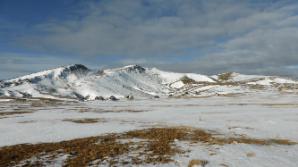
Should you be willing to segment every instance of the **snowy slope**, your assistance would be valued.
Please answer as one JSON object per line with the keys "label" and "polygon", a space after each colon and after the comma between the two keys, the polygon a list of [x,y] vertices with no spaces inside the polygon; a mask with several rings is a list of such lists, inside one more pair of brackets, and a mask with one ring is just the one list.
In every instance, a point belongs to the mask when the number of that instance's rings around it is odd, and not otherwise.
{"label": "snowy slope", "polygon": [[205,75],[198,74],[192,73],[178,73],[162,71],[158,69],[154,68],[150,70],[150,74],[151,73],[158,76],[162,79],[162,83],[165,84],[169,84],[179,80],[184,76],[186,76],[198,82],[216,82],[213,79]]}
{"label": "snowy slope", "polygon": [[253,75],[247,75],[231,72],[233,73],[224,73],[212,76],[210,77],[216,80],[222,81],[221,78],[221,76],[226,76],[226,80],[225,78],[224,82],[238,82],[254,84],[266,85],[279,84],[297,84],[298,82],[294,80],[286,78],[283,78],[275,76],[271,76]]}
{"label": "snowy slope", "polygon": [[54,98],[59,97],[74,98],[92,100],[99,96],[106,98],[113,96],[118,98],[122,98],[127,95],[134,95],[140,97],[145,97],[166,94],[169,90],[169,88],[162,84],[160,78],[147,72],[145,68],[135,65],[127,66],[115,69],[109,69],[97,72],[89,70],[88,68],[82,65],[72,65],[70,66],[62,67],[32,74],[10,80],[4,81],[1,86],[2,95],[16,97],[35,97]]}
{"label": "snowy slope", "polygon": [[209,76],[192,73],[178,73],[162,71],[155,68],[150,69],[142,67],[138,65],[131,65],[118,68],[95,71],[89,69],[83,65],[75,64],[44,71],[28,75],[13,79],[0,82],[0,96],[33,98],[69,98],[82,100],[107,99],[113,96],[117,98],[123,98],[129,95],[139,98],[161,97],[174,96],[206,96],[219,95],[238,94],[272,92],[283,92],[294,93],[298,92],[298,82],[290,79],[268,76],[246,75],[235,73],[225,73],[213,76]]}

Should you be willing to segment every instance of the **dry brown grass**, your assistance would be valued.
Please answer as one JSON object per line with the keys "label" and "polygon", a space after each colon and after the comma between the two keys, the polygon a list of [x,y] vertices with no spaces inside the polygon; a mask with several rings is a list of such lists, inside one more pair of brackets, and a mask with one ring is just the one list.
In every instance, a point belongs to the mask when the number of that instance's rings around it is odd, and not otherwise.
{"label": "dry brown grass", "polygon": [[243,95],[243,93],[228,93],[226,94],[217,94],[217,96],[226,97],[237,97]]}
{"label": "dry brown grass", "polygon": [[194,80],[186,76],[183,76],[180,80],[185,84],[195,84],[198,83]]}
{"label": "dry brown grass", "polygon": [[298,85],[296,84],[280,84],[282,85],[277,85],[278,90],[282,92],[293,91],[298,91]]}
{"label": "dry brown grass", "polygon": [[105,122],[105,120],[101,118],[81,118],[79,119],[64,119],[63,121],[71,122],[76,123],[85,124],[94,123],[101,122]]}
{"label": "dry brown grass", "polygon": [[227,80],[231,79],[233,73],[231,72],[225,72],[227,73],[223,73],[218,76],[218,79],[221,81],[229,81]]}
{"label": "dry brown grass", "polygon": [[262,105],[275,108],[297,108],[298,106],[297,102],[296,104],[294,103],[280,103],[272,104],[274,103],[270,104],[269,103],[265,104],[262,104]]}
{"label": "dry brown grass", "polygon": [[77,110],[80,110],[78,111],[82,113],[89,112],[89,109],[87,108],[81,108]]}
{"label": "dry brown grass", "polygon": [[[261,145],[269,145],[273,144],[286,145],[298,144],[292,141],[279,139],[257,139],[245,137],[238,138],[232,137],[225,138],[216,136],[210,132],[199,129],[184,127],[167,127],[165,128],[152,128],[140,130],[135,130],[119,134],[112,134],[96,137],[90,137],[54,143],[30,144],[24,144],[0,148],[0,166],[9,166],[17,164],[29,158],[36,157],[42,153],[50,155],[64,154],[69,155],[65,162],[64,166],[87,166],[91,164],[107,164],[107,166],[122,166],[126,164],[133,164],[137,165],[146,164],[153,164],[168,163],[173,161],[172,157],[177,154],[182,154],[186,152],[174,144],[178,141],[190,142],[193,143],[198,142],[210,145],[214,145],[235,144],[239,143]],[[194,160],[189,162],[191,164],[201,163],[206,164],[208,161]],[[32,165],[33,162],[26,161],[28,166]],[[129,141],[127,142],[120,142],[123,140]],[[124,156],[124,158],[119,158],[120,156]],[[142,139],[140,140],[133,140],[135,139]]]}
{"label": "dry brown grass", "polygon": [[245,154],[247,155],[245,156],[250,157],[255,157],[257,155],[253,152],[249,152]]}
{"label": "dry brown grass", "polygon": [[251,85],[253,84],[247,86],[251,89],[258,90],[264,90],[265,88],[265,86],[256,84],[257,85]]}
{"label": "dry brown grass", "polygon": [[294,145],[298,143],[285,139],[259,139],[244,137],[234,138],[236,137],[230,137],[228,138],[216,138],[212,144],[224,145],[225,144],[237,144],[241,143],[243,144],[260,145],[275,145],[273,144],[280,145]]}
{"label": "dry brown grass", "polygon": [[206,160],[202,160],[194,159],[190,161],[189,162],[188,167],[192,167],[199,166],[203,167],[207,165],[208,163],[208,161]]}
{"label": "dry brown grass", "polygon": [[30,121],[23,121],[17,122],[22,124],[33,123],[37,121],[32,120],[28,120]]}
{"label": "dry brown grass", "polygon": [[0,116],[7,116],[12,115],[25,114],[34,113],[31,111],[20,111],[16,112],[0,112]]}
{"label": "dry brown grass", "polygon": [[57,105],[62,104],[62,101],[50,99],[40,99],[36,100],[32,100],[31,102],[31,106],[34,107],[40,107],[55,106],[59,106]]}
{"label": "dry brown grass", "polygon": [[221,165],[219,166],[225,167],[229,167],[227,164],[223,163],[222,163],[218,165]]}
{"label": "dry brown grass", "polygon": [[131,131],[125,134],[129,138],[138,138],[145,139],[149,141],[150,141],[145,149],[147,153],[145,161],[149,163],[167,163],[173,160],[170,157],[178,153],[182,153],[183,151],[173,145],[174,140],[179,140],[183,138],[186,134],[187,132],[182,130],[181,128],[150,128],[150,129]]}
{"label": "dry brown grass", "polygon": [[[108,135],[103,137],[92,137],[61,142],[55,143],[48,143],[32,145],[20,145],[5,147],[0,150],[0,166],[8,166],[17,164],[23,160],[27,159],[40,154],[41,153],[53,154],[57,154],[57,152],[62,152],[71,156],[65,161],[65,166],[87,166],[91,162],[98,159],[103,161],[107,157],[115,157],[122,154],[128,152],[128,144],[121,144],[118,142],[116,142],[116,135]],[[33,164],[27,164],[29,166]]]}
{"label": "dry brown grass", "polygon": [[105,113],[112,112],[116,113],[120,112],[118,113],[123,112],[134,112],[132,113],[145,112],[149,110],[143,110],[127,109],[116,109],[118,108],[112,109],[100,109],[84,108],[80,108],[78,111],[82,113],[88,112],[101,113]]}
{"label": "dry brown grass", "polygon": [[244,129],[249,130],[253,130],[255,129],[250,127],[244,126],[232,126],[228,127],[229,130],[234,129]]}

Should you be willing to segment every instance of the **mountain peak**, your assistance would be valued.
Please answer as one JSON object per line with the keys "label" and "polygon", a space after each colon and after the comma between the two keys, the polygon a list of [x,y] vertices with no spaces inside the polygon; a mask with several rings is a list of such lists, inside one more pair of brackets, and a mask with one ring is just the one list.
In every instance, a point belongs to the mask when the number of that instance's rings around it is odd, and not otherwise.
{"label": "mountain peak", "polygon": [[80,74],[84,74],[90,71],[90,69],[89,69],[85,66],[81,64],[75,64],[71,65],[64,67],[63,71],[61,73],[61,77],[64,73],[67,74],[71,73]]}
{"label": "mountain peak", "polygon": [[145,68],[139,65],[128,65],[120,68],[108,69],[104,71],[107,72],[114,72],[118,71],[133,72],[143,73],[147,70]]}
{"label": "mountain peak", "polygon": [[135,65],[137,64],[133,65],[129,65],[124,67],[126,69],[130,72],[133,71],[139,71],[137,72],[141,73],[145,72],[146,69],[139,65]]}
{"label": "mountain peak", "polygon": [[62,69],[58,75],[56,76],[60,77],[65,78],[71,74],[78,75],[84,75],[86,74],[91,70],[89,69],[85,66],[81,64],[72,64],[74,65],[65,66],[67,67],[62,67]]}
{"label": "mountain peak", "polygon": [[74,65],[70,65],[65,68],[68,68],[71,72],[80,71],[89,71],[89,69],[85,66],[81,64],[72,64]]}
{"label": "mountain peak", "polygon": [[75,64],[73,65],[63,66],[56,68],[39,72],[34,73],[20,77],[13,79],[5,81],[7,83],[15,83],[20,84],[24,82],[33,82],[35,83],[42,80],[44,78],[66,78],[69,74],[73,74],[78,75],[85,74],[90,71],[87,67],[81,64]]}

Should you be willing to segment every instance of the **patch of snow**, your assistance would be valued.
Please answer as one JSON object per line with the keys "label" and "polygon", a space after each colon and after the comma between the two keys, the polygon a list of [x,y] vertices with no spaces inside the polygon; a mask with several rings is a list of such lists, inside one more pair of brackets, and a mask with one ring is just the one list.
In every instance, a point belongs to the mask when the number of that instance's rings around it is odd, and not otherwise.
{"label": "patch of snow", "polygon": [[12,99],[0,99],[0,102],[8,102],[14,100]]}
{"label": "patch of snow", "polygon": [[298,83],[292,80],[281,78],[274,78],[272,81],[276,83],[284,84],[288,83],[286,84],[296,84]]}
{"label": "patch of snow", "polygon": [[187,77],[192,79],[198,82],[215,82],[214,80],[207,76],[199,74],[189,73],[178,73],[163,71],[160,70],[155,68],[152,68],[150,71],[152,74],[157,75],[163,80],[163,84],[169,84],[179,80],[184,76],[188,76]]}
{"label": "patch of snow", "polygon": [[179,81],[172,83],[170,86],[173,88],[178,88],[178,89],[186,85],[181,81]]}

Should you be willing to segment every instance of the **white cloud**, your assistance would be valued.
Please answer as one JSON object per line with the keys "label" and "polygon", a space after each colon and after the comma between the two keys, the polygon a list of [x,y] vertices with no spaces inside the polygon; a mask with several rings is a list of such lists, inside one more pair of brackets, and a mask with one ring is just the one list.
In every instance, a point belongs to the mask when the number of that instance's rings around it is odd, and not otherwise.
{"label": "white cloud", "polygon": [[[183,1],[179,0],[175,1],[163,1],[157,0],[144,2],[139,0],[119,1],[114,1],[103,1],[99,3],[91,3],[85,10],[85,15],[80,19],[57,21],[47,22],[36,26],[36,31],[43,32],[43,36],[24,36],[23,41],[29,45],[50,51],[52,50],[90,56],[99,55],[124,55],[128,56],[153,55],[169,55],[180,54],[186,51],[190,48],[203,49],[213,44],[217,37],[224,36],[235,33],[229,30],[233,19],[243,17],[252,12],[251,9],[245,8],[244,4],[234,3],[232,4],[206,1]],[[242,31],[238,28],[237,32]]]}
{"label": "white cloud", "polygon": [[65,58],[66,57],[55,57],[47,55],[40,55],[24,54],[18,53],[4,52],[0,52],[0,79],[7,79],[16,77],[48,69],[55,68],[59,66],[67,65],[70,64],[74,64],[80,62],[79,60],[75,59],[70,60]]}
{"label": "white cloud", "polygon": [[[67,20],[52,20],[34,26],[33,30],[40,33],[33,35],[25,35],[17,40],[28,48],[45,52],[93,57],[110,56],[118,55],[125,57],[120,63],[137,62],[154,64],[172,70],[189,70],[204,73],[213,73],[232,70],[248,73],[271,73],[294,74],[286,67],[298,65],[298,31],[297,16],[298,4],[293,1],[274,1],[268,0],[262,1],[214,0],[138,0],[104,0],[99,2],[84,3],[79,11]],[[161,62],[174,57],[181,60],[190,56],[194,57],[192,62],[180,62],[182,68],[173,65],[179,62]]]}

